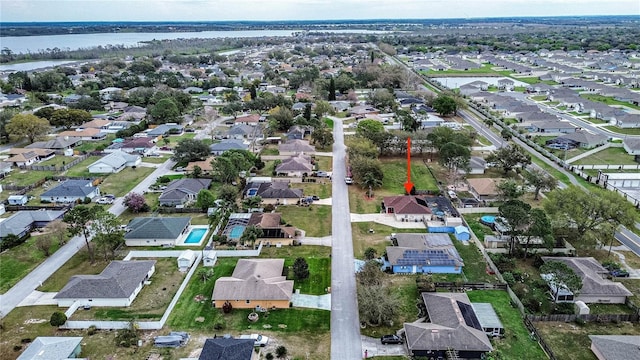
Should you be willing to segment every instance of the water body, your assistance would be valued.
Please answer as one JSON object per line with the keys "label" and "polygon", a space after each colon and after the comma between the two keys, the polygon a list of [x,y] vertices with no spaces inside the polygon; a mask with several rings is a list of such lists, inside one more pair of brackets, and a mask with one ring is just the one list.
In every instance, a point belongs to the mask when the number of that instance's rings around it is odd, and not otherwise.
{"label": "water body", "polygon": [[69,60],[52,60],[50,61],[39,61],[20,63],[9,65],[0,65],[0,72],[8,71],[12,72],[19,71],[29,71],[37,69],[42,69],[68,64],[79,62],[83,62],[85,61]]}
{"label": "water body", "polygon": [[[1,48],[8,48],[15,53],[36,53],[42,50],[57,48],[64,51],[112,45],[122,45],[126,47],[140,46],[142,41],[180,39],[207,38],[265,37],[276,37],[291,36],[297,30],[246,30],[242,31],[213,31],[191,32],[153,33],[109,33],[54,35],[18,37],[0,37]],[[385,31],[355,30],[320,30],[316,32],[376,34],[389,33]]]}
{"label": "water body", "polygon": [[498,86],[498,81],[504,79],[509,79],[514,81],[514,86],[527,86],[528,84],[511,78],[503,77],[443,77],[439,78],[432,78],[439,82],[443,85],[451,89],[456,89],[463,85],[468,84],[475,81],[483,81],[491,85]]}

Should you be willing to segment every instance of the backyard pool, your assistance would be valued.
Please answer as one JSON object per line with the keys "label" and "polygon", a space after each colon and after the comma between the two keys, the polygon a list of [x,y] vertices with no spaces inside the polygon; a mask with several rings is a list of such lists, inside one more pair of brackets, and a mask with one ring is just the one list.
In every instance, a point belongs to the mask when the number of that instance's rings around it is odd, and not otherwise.
{"label": "backyard pool", "polygon": [[485,225],[492,227],[494,226],[495,222],[495,216],[489,215],[485,215],[480,218],[480,222]]}
{"label": "backyard pool", "polygon": [[208,229],[204,228],[192,228],[190,232],[184,241],[185,244],[200,244],[204,237]]}
{"label": "backyard pool", "polygon": [[245,226],[239,225],[235,225],[229,232],[229,233],[228,237],[231,239],[239,239],[242,235],[245,229]]}

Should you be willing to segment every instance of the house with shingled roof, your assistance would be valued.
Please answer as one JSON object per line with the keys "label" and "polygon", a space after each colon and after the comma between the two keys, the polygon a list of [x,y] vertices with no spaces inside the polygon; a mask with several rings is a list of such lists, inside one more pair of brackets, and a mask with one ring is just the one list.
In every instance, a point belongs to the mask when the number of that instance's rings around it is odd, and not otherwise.
{"label": "house with shingled roof", "polygon": [[145,284],[155,271],[155,260],[144,260],[142,261],[112,261],[99,275],[78,275],[72,276],[68,283],[54,297],[59,307],[70,307],[77,302],[82,306],[129,307]]}
{"label": "house with shingled roof", "polygon": [[126,167],[135,167],[139,165],[142,160],[140,155],[127,153],[123,151],[114,151],[92,163],[87,168],[91,174],[118,173]]}
{"label": "house with shingled roof", "polygon": [[589,335],[591,342],[591,349],[598,360],[617,360],[640,359],[640,336],[636,335]]}
{"label": "house with shingled roof", "polygon": [[276,175],[280,176],[297,177],[302,177],[310,175],[313,170],[314,164],[313,166],[311,157],[302,154],[295,156],[293,156],[283,161],[275,168]]}
{"label": "house with shingled roof", "polygon": [[292,204],[297,204],[303,195],[303,190],[289,187],[289,181],[275,181],[273,182],[251,182],[246,185],[243,193],[245,197],[254,196],[261,196],[263,204],[283,205]]}
{"label": "house with shingled roof", "polygon": [[482,326],[466,293],[423,293],[421,294],[428,316],[428,322],[423,319],[412,323],[404,323],[404,328],[406,339],[406,346],[411,356],[421,356],[432,358],[480,359],[493,350],[491,343]]}
{"label": "house with shingled roof", "polygon": [[174,206],[183,205],[187,203],[195,201],[199,192],[208,189],[212,181],[211,179],[202,179],[184,178],[175,180],[168,184],[166,188],[159,197],[159,205],[164,206]]}
{"label": "house with shingled roof", "polygon": [[468,185],[470,193],[479,201],[488,201],[496,199],[498,195],[497,189],[497,185],[501,182],[501,179],[487,178],[472,178],[467,180]]}
{"label": "house with shingled roof", "polygon": [[432,211],[423,197],[415,196],[405,196],[401,195],[399,196],[392,196],[384,197],[382,203],[382,211],[387,214],[393,214],[397,221],[409,222],[428,221],[432,219]]}
{"label": "house with shingled roof", "polygon": [[391,239],[395,246],[390,246],[386,248],[387,258],[392,271],[397,274],[436,273],[461,273],[464,264],[462,259],[452,242],[448,234],[444,233],[400,233],[393,234]]}
{"label": "house with shingled roof", "polygon": [[81,345],[83,338],[81,337],[57,336],[52,337],[36,337],[33,341],[17,359],[18,360],[63,360],[79,358],[81,353]]}
{"label": "house with shingled roof", "polygon": [[234,308],[253,309],[259,306],[266,309],[278,308],[282,309],[289,308],[292,295],[294,282],[286,279],[283,275],[284,259],[239,259],[233,273],[230,277],[222,277],[216,280],[212,296],[212,305],[221,309],[224,303],[229,302]]}
{"label": "house with shingled roof", "polygon": [[66,181],[55,187],[46,191],[40,195],[40,201],[44,203],[73,203],[78,201],[82,201],[86,198],[92,199],[100,195],[99,187],[93,185],[93,180],[66,180]]}
{"label": "house with shingled roof", "polygon": [[124,236],[125,242],[127,246],[174,246],[177,240],[181,237],[186,235],[190,229],[191,221],[191,217],[139,217],[131,220],[127,226],[127,231]]}
{"label": "house with shingled roof", "polygon": [[197,360],[259,360],[259,353],[254,351],[254,340],[250,339],[239,339],[223,337],[218,337],[214,338],[210,338],[205,341],[204,346]]}
{"label": "house with shingled roof", "polygon": [[316,150],[314,146],[310,145],[308,141],[304,140],[297,139],[295,140],[290,140],[285,143],[278,146],[279,154],[282,155],[295,155],[303,153],[314,153]]}

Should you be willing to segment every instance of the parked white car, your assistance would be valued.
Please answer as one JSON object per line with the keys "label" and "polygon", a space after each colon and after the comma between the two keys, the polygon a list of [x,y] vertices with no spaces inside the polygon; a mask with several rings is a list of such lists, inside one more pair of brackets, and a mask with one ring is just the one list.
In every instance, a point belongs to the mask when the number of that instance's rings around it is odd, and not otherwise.
{"label": "parked white car", "polygon": [[254,346],[258,346],[263,347],[267,345],[269,340],[269,338],[265,336],[258,334],[253,334],[247,335],[249,334],[245,335],[241,335],[240,334],[239,339],[250,339],[254,340]]}
{"label": "parked white car", "polygon": [[109,197],[102,197],[95,202],[98,204],[112,204],[114,201],[115,200]]}

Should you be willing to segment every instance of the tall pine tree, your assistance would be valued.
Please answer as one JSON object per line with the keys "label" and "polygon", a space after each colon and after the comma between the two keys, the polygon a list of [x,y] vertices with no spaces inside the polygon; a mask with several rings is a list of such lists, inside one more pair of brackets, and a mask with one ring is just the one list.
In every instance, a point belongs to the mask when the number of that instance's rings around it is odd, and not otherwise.
{"label": "tall pine tree", "polygon": [[336,99],[336,94],[335,81],[332,77],[330,80],[329,87],[329,91],[328,100],[331,101],[335,101]]}

